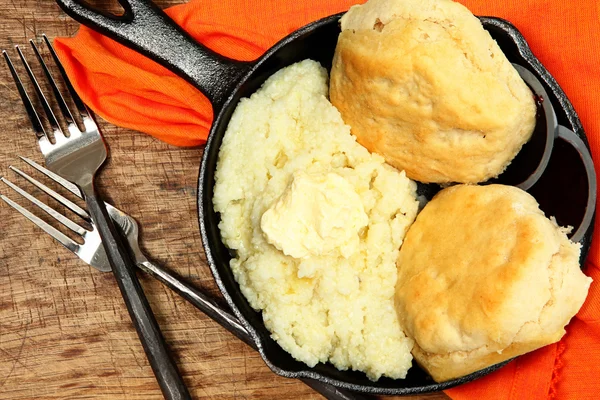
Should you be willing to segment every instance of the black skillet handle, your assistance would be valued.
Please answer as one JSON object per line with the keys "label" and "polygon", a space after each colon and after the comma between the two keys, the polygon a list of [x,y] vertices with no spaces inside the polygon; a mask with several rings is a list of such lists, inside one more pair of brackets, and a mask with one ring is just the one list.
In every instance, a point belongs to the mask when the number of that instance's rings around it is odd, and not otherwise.
{"label": "black skillet handle", "polygon": [[56,0],[60,7],[70,16],[79,22],[155,61],[185,79],[205,94],[212,103],[215,115],[235,86],[252,65],[252,63],[236,61],[220,55],[200,44],[181,28],[159,8],[148,0],[118,0],[126,12],[121,16],[108,15],[83,4],[82,0]]}

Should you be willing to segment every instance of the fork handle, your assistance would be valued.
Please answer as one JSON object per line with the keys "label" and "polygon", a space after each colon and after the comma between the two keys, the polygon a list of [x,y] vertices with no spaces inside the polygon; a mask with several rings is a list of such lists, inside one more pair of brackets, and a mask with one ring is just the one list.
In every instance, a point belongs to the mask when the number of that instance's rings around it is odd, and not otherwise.
{"label": "fork handle", "polygon": [[138,262],[137,266],[146,273],[155,278],[189,302],[202,312],[228,330],[252,348],[258,350],[255,343],[246,329],[240,323],[235,316],[228,311],[214,299],[208,296],[182,280],[182,278],[171,272],[159,267],[148,261]]}
{"label": "fork handle", "polygon": [[106,254],[126,305],[135,328],[165,399],[170,400],[187,400],[191,398],[177,367],[167,348],[164,338],[135,273],[135,264],[132,260],[131,255],[122,238],[109,216],[104,203],[96,195],[93,182],[84,187],[80,187],[84,195],[89,213],[100,234]]}

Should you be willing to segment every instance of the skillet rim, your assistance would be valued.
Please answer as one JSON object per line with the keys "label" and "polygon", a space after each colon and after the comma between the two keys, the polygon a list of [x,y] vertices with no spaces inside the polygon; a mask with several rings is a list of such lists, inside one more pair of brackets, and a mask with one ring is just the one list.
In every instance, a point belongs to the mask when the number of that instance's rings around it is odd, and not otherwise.
{"label": "skillet rim", "polygon": [[[224,283],[216,263],[207,230],[208,221],[205,217],[206,210],[204,204],[206,182],[212,181],[206,177],[209,154],[217,151],[217,158],[220,145],[214,150],[217,128],[224,124],[224,116],[232,106],[232,102],[241,88],[252,76],[271,56],[290,42],[319,27],[338,21],[345,12],[341,12],[315,21],[293,32],[278,42],[261,56],[246,72],[233,88],[216,114],[205,145],[199,170],[197,199],[200,233],[208,264],[214,279],[222,295],[242,325],[246,328],[256,344],[261,357],[271,370],[281,376],[292,378],[309,378],[358,392],[380,395],[404,395],[430,393],[447,389],[479,378],[502,367],[515,358],[496,364],[462,377],[439,383],[433,381],[429,385],[410,387],[385,387],[377,386],[377,380],[373,385],[357,384],[332,378],[314,370],[306,365],[300,371],[291,371],[281,367],[272,361],[266,353],[262,337],[236,305]],[[550,90],[559,103],[576,135],[580,137],[589,151],[589,144],[581,123],[571,103],[556,81],[531,51],[524,37],[510,22],[499,17],[478,17],[487,31],[489,26],[498,29],[507,34],[516,46],[520,55],[528,64],[528,69],[533,68],[535,74]],[[594,217],[582,243],[582,262],[589,251],[594,225]],[[399,382],[406,381],[398,378]],[[206,200],[213,202],[211,198]],[[239,291],[239,285],[235,290]]]}

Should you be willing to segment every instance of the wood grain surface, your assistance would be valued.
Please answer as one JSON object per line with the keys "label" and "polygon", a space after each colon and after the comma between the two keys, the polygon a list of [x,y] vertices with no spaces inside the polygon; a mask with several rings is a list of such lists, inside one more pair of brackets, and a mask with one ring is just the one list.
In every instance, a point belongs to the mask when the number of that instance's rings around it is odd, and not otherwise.
{"label": "wood grain surface", "polygon": [[[125,308],[112,274],[99,272],[85,264],[2,202],[0,206],[0,398],[5,400],[30,399],[161,399],[161,395]],[[141,225],[143,248],[152,260],[177,272],[198,287],[217,298],[219,294],[207,266],[199,235],[196,208],[196,183],[202,148],[186,149],[172,147],[143,134],[113,126],[97,118],[110,148],[110,159],[99,178],[100,191],[115,205],[134,216]],[[316,399],[321,397],[299,381],[279,377],[270,371],[258,354],[175,294],[147,276],[139,276],[165,336],[177,359],[185,379],[195,399]],[[27,39],[39,41],[43,32],[50,37],[73,35],[79,27],[51,0],[0,0],[0,47],[11,51],[14,44],[22,44],[26,54],[32,56]],[[31,172],[18,158],[19,154],[43,162],[7,67],[2,63],[0,70],[0,175],[33,190],[7,168],[11,164]],[[24,205],[28,203],[1,183],[0,192]],[[448,399],[443,393],[404,398],[407,399]],[[162,8],[179,2],[170,0],[157,2]],[[28,205],[39,217],[44,215]],[[112,2],[104,0],[99,2],[111,6]]]}

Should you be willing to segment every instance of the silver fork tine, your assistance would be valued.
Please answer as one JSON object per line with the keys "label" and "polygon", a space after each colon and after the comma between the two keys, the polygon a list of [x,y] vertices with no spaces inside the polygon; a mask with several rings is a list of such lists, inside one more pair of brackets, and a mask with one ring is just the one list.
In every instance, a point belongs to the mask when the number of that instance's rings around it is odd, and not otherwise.
{"label": "silver fork tine", "polygon": [[22,177],[41,190],[56,200],[64,206],[85,220],[89,222],[91,221],[90,217],[86,210],[83,209],[76,204],[71,201],[30,176],[19,169],[10,165],[9,168],[18,175]]}
{"label": "silver fork tine", "polygon": [[55,174],[32,160],[23,156],[19,156],[21,159],[35,169],[61,185],[79,198],[83,198],[82,197],[81,193],[77,186]]}
{"label": "silver fork tine", "polygon": [[64,117],[68,124],[74,124],[74,120],[73,116],[62,95],[53,77],[41,55],[34,41],[30,39],[30,43],[40,64],[49,83],[52,89],[54,96],[58,103],[60,109]]}
{"label": "silver fork tine", "polygon": [[86,231],[83,227],[72,221],[55,210],[42,202],[16,185],[9,181],[4,177],[0,177],[0,181],[4,182],[7,185],[12,189],[31,202],[62,224],[79,235],[83,235]]}
{"label": "silver fork tine", "polygon": [[35,133],[38,139],[44,139],[49,141],[49,138],[29,97],[25,90],[21,80],[18,75],[10,58],[5,49],[2,53],[9,68],[14,81],[16,85],[21,98],[32,125]]}
{"label": "silver fork tine", "polygon": [[42,34],[43,38],[58,69],[66,86],[69,93],[75,105],[79,112],[82,116],[91,117],[89,112],[87,108],[73,87],[65,71],[63,66],[58,57],[54,49],[49,40],[45,34]]}
{"label": "silver fork tine", "polygon": [[50,106],[44,94],[39,85],[37,80],[24,56],[19,46],[15,46],[15,47],[24,66],[32,84],[45,112],[49,122],[52,127],[55,136],[55,140],[61,140],[61,134],[64,139],[64,134],[57,120],[55,115]]}
{"label": "silver fork tine", "polygon": [[4,195],[0,194],[0,198],[10,206],[16,210],[58,241],[69,250],[75,253],[79,250],[80,245],[67,236],[33,214],[27,210],[11,200]]}

